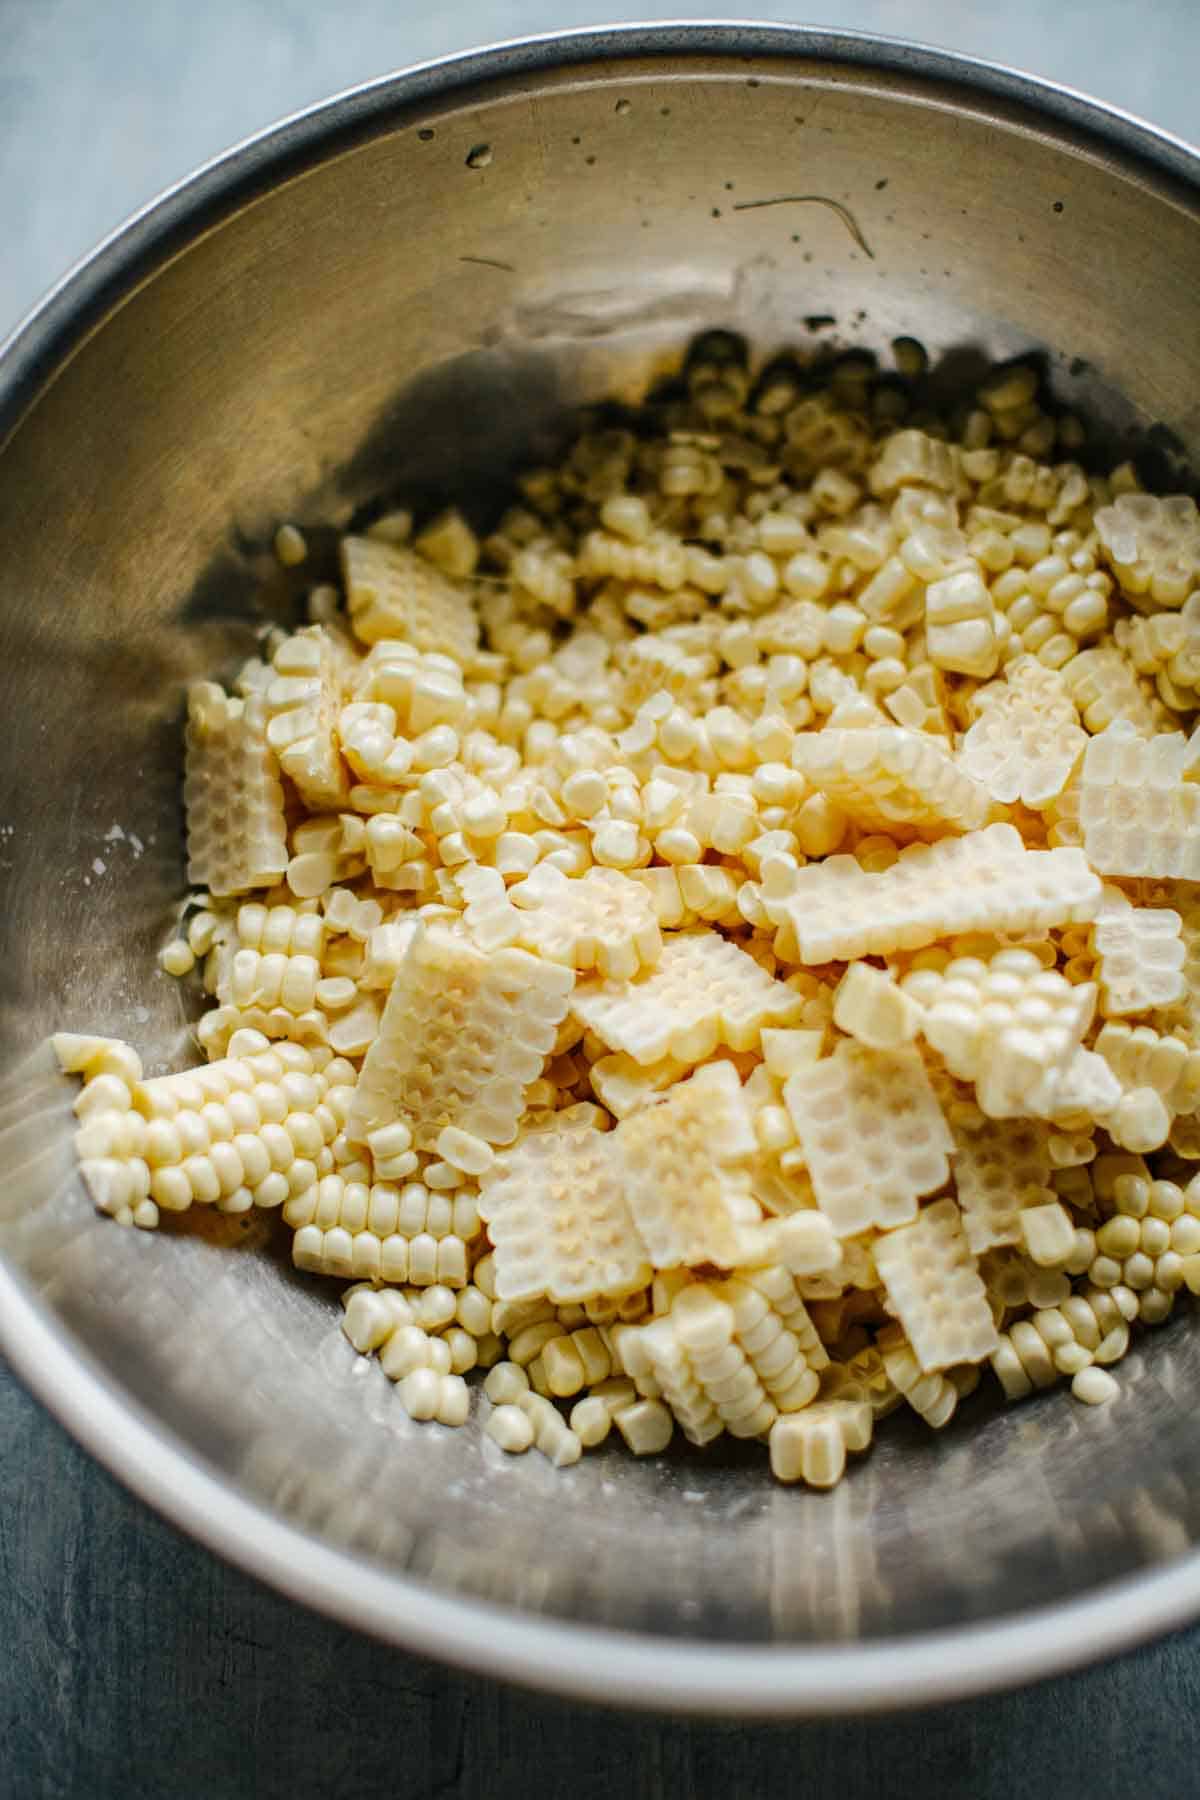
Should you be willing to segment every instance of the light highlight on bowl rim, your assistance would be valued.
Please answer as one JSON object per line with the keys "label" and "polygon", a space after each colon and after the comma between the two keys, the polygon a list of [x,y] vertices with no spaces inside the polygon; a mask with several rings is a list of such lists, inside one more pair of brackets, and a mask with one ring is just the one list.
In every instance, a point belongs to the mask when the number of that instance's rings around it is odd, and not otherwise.
{"label": "light highlight on bowl rim", "polygon": [[[297,1531],[208,1472],[70,1342],[16,1274],[0,1262],[0,1347],[37,1397],[96,1458],[177,1526],[288,1595],[399,1646],[501,1677],[597,1701],[752,1716],[844,1713],[950,1699],[1068,1669],[1186,1623],[1200,1611],[1200,1551],[1070,1603],[987,1624],[889,1640],[815,1647],[698,1643],[581,1626],[444,1594],[411,1577],[390,1573]],[[46,382],[114,305],[172,255],[255,196],[322,160],[401,122],[405,111],[458,100],[484,82],[617,58],[707,56],[804,59],[953,86],[976,100],[1015,103],[1156,176],[1200,196],[1200,156],[1180,140],[1062,87],[979,61],[890,39],[801,27],[708,22],[581,30],[520,41],[429,63],[347,92],[253,137],[152,202],[70,272],[0,349],[0,447]]]}

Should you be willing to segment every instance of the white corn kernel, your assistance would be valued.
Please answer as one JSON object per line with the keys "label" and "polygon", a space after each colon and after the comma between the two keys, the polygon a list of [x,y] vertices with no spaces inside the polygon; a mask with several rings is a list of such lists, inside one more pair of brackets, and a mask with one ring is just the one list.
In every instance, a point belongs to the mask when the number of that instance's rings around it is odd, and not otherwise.
{"label": "white corn kernel", "polygon": [[666,1449],[673,1435],[674,1421],[670,1410],[658,1400],[644,1399],[615,1411],[614,1422],[630,1450],[636,1455],[656,1455]]}
{"label": "white corn kernel", "polygon": [[1120,1391],[1118,1383],[1105,1369],[1095,1366],[1086,1366],[1075,1373],[1072,1383],[1072,1393],[1075,1398],[1090,1406],[1106,1404],[1117,1398]]}
{"label": "white corn kernel", "polygon": [[183,939],[174,939],[159,952],[159,963],[164,972],[178,978],[187,975],[195,966],[196,956],[189,942]]}
{"label": "white corn kernel", "polygon": [[508,1404],[515,1404],[520,1397],[529,1391],[529,1380],[525,1369],[512,1362],[500,1362],[490,1369],[484,1383],[484,1392],[493,1405],[498,1407]]}
{"label": "white corn kernel", "polygon": [[[1189,734],[1200,705],[1200,514],[1190,497],[1145,494],[1131,464],[1099,477],[1074,464],[1083,428],[1043,410],[1033,363],[998,369],[961,411],[908,425],[903,396],[851,356],[815,391],[782,361],[759,383],[720,336],[697,345],[666,413],[586,431],[561,464],[530,473],[485,545],[452,507],[421,528],[401,512],[341,540],[342,584],[309,591],[306,627],[269,630],[229,692],[202,680],[189,687],[184,791],[191,890],[158,966],[179,977],[200,966],[210,1005],[195,1031],[207,1065],[150,1079],[130,1046],[87,1034],[56,1036],[60,1067],[85,1079],[75,1103],[80,1178],[99,1211],[148,1231],[163,1212],[281,1210],[297,1268],[344,1283],[342,1331],[359,1355],[375,1354],[412,1418],[462,1425],[473,1367],[491,1403],[484,1432],[565,1468],[617,1428],[635,1454],[727,1435],[767,1441],[777,1477],[832,1487],[885,1411],[904,1404],[941,1429],[989,1360],[1010,1399],[1067,1379],[1084,1403],[1106,1403],[1135,1327],[1163,1322],[1184,1287],[1200,1295],[1200,1186],[1176,1178],[1200,1150],[1200,755]],[[304,532],[280,523],[274,553],[289,568],[309,558]],[[919,375],[925,353],[903,340],[896,365]]]}

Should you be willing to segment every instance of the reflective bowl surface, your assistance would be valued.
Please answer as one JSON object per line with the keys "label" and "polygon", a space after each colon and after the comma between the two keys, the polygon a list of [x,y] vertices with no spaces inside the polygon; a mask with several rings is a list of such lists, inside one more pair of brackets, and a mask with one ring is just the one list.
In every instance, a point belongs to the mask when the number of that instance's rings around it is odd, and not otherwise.
{"label": "reflective bowl surface", "polygon": [[192,999],[153,963],[183,886],[179,727],[186,679],[236,667],[263,616],[281,616],[299,594],[267,554],[281,517],[311,527],[316,567],[355,510],[383,492],[420,503],[448,494],[484,510],[516,466],[554,453],[580,404],[610,393],[636,399],[696,329],[732,325],[765,347],[871,346],[918,335],[950,384],[994,358],[1038,347],[1062,396],[1167,471],[1200,446],[1200,165],[1193,151],[1129,119],[1029,78],[902,44],[796,28],[688,25],[584,33],[513,45],[421,68],[331,101],[238,149],[147,209],[65,281],[0,354],[1,1042],[0,1343],[28,1384],[103,1462],[189,1532],[298,1598],[407,1647],[589,1698],[750,1714],[856,1710],[965,1693],[1082,1661],[1188,1618],[1199,1608],[1200,1341],[1182,1312],[1122,1365],[1120,1401],[1094,1412],[1055,1392],[1007,1413],[979,1394],[942,1434],[895,1417],[871,1456],[830,1496],[775,1487],[760,1452],[674,1453],[641,1463],[607,1450],[560,1474],[536,1456],[508,1459],[481,1436],[409,1423],[377,1365],[358,1361],[339,1332],[336,1291],[292,1271],[265,1221],[143,1236],[94,1217],[71,1166],[69,1085],[41,1045],[54,1028],[111,1030],[136,1042],[154,1070],[187,1057]]}

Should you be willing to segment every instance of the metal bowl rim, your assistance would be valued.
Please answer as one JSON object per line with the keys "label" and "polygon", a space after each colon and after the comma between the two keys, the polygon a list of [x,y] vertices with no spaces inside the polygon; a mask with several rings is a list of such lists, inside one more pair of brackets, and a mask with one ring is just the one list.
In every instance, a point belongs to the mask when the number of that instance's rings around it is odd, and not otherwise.
{"label": "metal bowl rim", "polygon": [[[1003,1620],[865,1643],[794,1647],[688,1642],[539,1617],[437,1591],[416,1578],[385,1571],[287,1525],[205,1468],[73,1344],[13,1270],[0,1261],[0,1349],[36,1397],[94,1457],[174,1525],[287,1596],[401,1647],[492,1676],[607,1704],[763,1717],[839,1714],[948,1701],[1067,1670],[1186,1623],[1200,1610],[1200,1550],[1083,1598]],[[71,269],[0,346],[0,449],[31,403],[111,310],[195,239],[251,200],[335,154],[394,126],[414,108],[463,98],[482,85],[604,61],[692,56],[796,59],[956,87],[975,99],[1008,102],[1200,197],[1200,153],[1173,135],[1071,89],[989,62],[891,37],[802,26],[683,20],[577,30],[518,39],[414,66],[336,95],[255,134],[148,203]]]}

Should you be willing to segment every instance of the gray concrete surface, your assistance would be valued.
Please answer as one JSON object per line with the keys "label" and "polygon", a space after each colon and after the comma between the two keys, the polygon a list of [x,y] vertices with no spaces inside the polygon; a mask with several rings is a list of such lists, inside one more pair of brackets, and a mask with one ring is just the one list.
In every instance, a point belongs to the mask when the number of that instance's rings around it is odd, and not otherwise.
{"label": "gray concrete surface", "polygon": [[[613,1717],[530,1697],[384,1650],[287,1604],[176,1535],[93,1466],[2,1370],[0,1374],[0,1800],[119,1794],[125,1800],[388,1795],[503,1800],[533,1791],[551,1800],[788,1794],[1032,1800],[1048,1795],[1152,1799],[1196,1793],[1195,1722],[1200,1694],[1200,1632],[1187,1633],[1112,1665],[1016,1694],[902,1719],[759,1730]],[[597,22],[601,0],[449,0],[426,17],[400,0],[360,0],[344,9],[308,0],[209,0],[204,8],[178,0],[0,0],[0,335],[87,248],[165,186],[246,134],[335,90],[423,58],[524,32]],[[1200,7],[1187,0],[1124,7],[1109,0],[959,0],[827,0],[821,22],[915,37],[1015,64],[1092,92],[1184,135],[1199,136]],[[608,18],[729,13],[693,0],[689,7],[611,7]],[[759,17],[787,18],[788,8],[759,4]]]}
{"label": "gray concrete surface", "polygon": [[5,1800],[393,1800],[825,1800],[1187,1800],[1196,1793],[1196,1722],[1200,1705],[1200,1632],[1185,1634],[1107,1666],[1006,1695],[902,1717],[757,1728],[607,1714],[540,1698],[400,1655],[299,1610],[183,1539],[101,1473],[10,1379],[0,1390],[0,1791]]}

